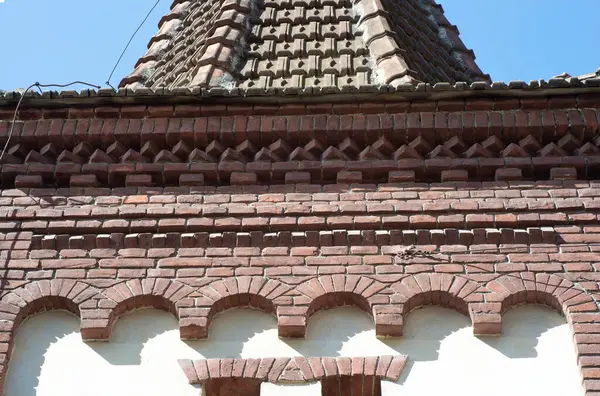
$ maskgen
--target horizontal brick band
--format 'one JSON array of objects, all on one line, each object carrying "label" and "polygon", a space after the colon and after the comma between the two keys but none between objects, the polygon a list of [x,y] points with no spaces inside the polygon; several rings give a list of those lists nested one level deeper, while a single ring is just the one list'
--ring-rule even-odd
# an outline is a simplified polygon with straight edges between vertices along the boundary
[{"label": "horizontal brick band", "polygon": [[302,357],[282,358],[234,359],[178,360],[191,385],[192,384],[199,384],[211,379],[244,378],[276,383],[298,383],[316,381],[330,377],[353,376],[375,376],[386,380],[397,381],[406,365],[407,356],[396,355],[396,356],[362,357],[324,357],[308,358]]},{"label": "horizontal brick band", "polygon": [[[292,247],[367,246],[372,247],[390,245],[432,245],[437,246],[458,244],[464,246],[484,244],[498,245],[503,244],[518,244],[525,245],[545,243],[564,243],[562,234],[557,235],[554,227],[531,227],[526,229],[515,229],[507,228],[499,229],[489,228],[463,229],[449,228],[438,230],[404,230],[400,229],[351,231],[347,230],[322,231],[238,232],[210,233],[206,232],[192,233],[169,232],[165,233],[110,233],[97,235],[89,234],[81,235],[57,234],[33,235],[30,242],[15,243],[8,241],[0,241],[0,248],[13,249],[51,250],[78,249],[92,250],[97,249],[128,249],[132,248],[151,249],[169,249],[173,254],[178,249],[217,248],[240,248],[239,253],[245,248],[252,247],[256,252],[260,252],[260,248],[279,247],[287,251]],[[588,240],[592,241],[595,234],[587,234]],[[586,234],[578,234],[581,239]],[[567,239],[573,234],[567,234]]]},{"label": "horizontal brick band", "polygon": [[[396,145],[408,144],[420,137],[433,149],[438,145],[447,145],[452,137],[468,145],[463,151],[474,144],[488,141],[491,136],[504,147],[530,137],[543,146],[553,142],[557,144],[564,137],[569,135],[578,140],[586,142],[593,139],[598,130],[599,118],[598,109],[571,109],[563,110],[440,112],[389,113],[333,115],[286,115],[252,116],[239,115],[189,118],[180,117],[164,118],[118,118],[118,113],[108,118],[80,118],[76,120],[52,119],[19,122],[14,125],[12,143],[26,145],[31,150],[38,150],[48,143],[53,143],[57,148],[73,150],[81,141],[99,149],[106,149],[115,141],[139,151],[145,143],[153,142],[160,151],[165,146],[170,148],[181,141],[193,148],[205,149],[214,140],[226,147],[234,147],[247,141],[258,146],[268,146],[281,139],[291,145],[305,145],[314,140],[326,146],[337,146],[349,136],[359,144],[372,145],[382,137]],[[11,125],[9,121],[0,121],[0,141],[5,140]],[[489,147],[492,152],[499,151],[497,144]],[[565,149],[577,148],[565,145]]]},{"label": "horizontal brick band", "polygon": [[[411,182],[434,183],[442,180],[442,172],[448,169],[455,169],[468,173],[468,180],[475,182],[488,181],[512,181],[530,178],[534,175],[539,175],[538,180],[577,179],[587,180],[600,178],[600,156],[572,157],[460,159],[442,158],[424,160],[418,159],[361,161],[349,162],[340,160],[300,162],[296,161],[273,163],[264,161],[248,163],[238,162],[176,164],[144,163],[108,164],[97,163],[89,164],[63,163],[58,165],[48,164],[0,164],[0,178],[4,188],[81,187],[150,187],[160,185],[187,187],[191,185],[207,186],[242,185],[268,183],[274,186],[287,184],[288,176],[300,173],[308,174],[312,184],[341,184],[350,181],[343,178],[350,172],[358,172],[349,184],[358,185],[370,183],[384,183]],[[134,175],[140,179],[134,184],[127,178]],[[519,174],[509,174],[505,171],[515,171]],[[245,175],[245,181],[240,181],[240,175]],[[26,182],[23,176],[28,177]]]},{"label": "horizontal brick band", "polygon": [[29,279],[84,279],[91,283],[98,279],[127,279],[140,276],[177,278],[191,284],[201,284],[215,277],[226,276],[263,275],[294,279],[305,279],[318,274],[358,274],[369,275],[382,282],[394,282],[406,274],[425,272],[448,273],[484,279],[497,273],[520,271],[561,273],[568,277],[577,276],[585,285],[593,281],[595,274],[600,268],[600,254],[594,248],[579,244],[570,244],[558,246],[551,244],[541,244],[529,246],[509,244],[505,245],[473,245],[469,247],[458,245],[446,245],[439,248],[429,245],[414,247],[391,245],[378,247],[374,246],[286,247],[248,248],[183,248],[178,250],[170,248],[143,249],[139,248],[113,249],[15,250],[2,250],[2,255],[9,257],[0,259],[3,277],[15,286]]},{"label": "horizontal brick band", "polygon": [[[554,224],[555,226],[597,224],[599,214],[593,212],[582,214],[577,213],[567,214],[563,213],[543,214],[531,213],[519,219],[515,214],[481,216],[476,224],[469,224],[469,216],[474,219],[476,215],[433,216],[432,215],[360,216],[294,217],[259,217],[216,219],[206,218],[170,218],[158,220],[149,219],[79,220],[51,220],[33,219],[29,220],[7,219],[0,222],[0,231],[31,231],[39,233],[45,231],[56,234],[79,235],[83,233],[160,233],[175,232],[184,233],[207,232],[213,233],[232,232],[249,232],[260,231],[269,233],[278,232],[307,232],[311,230],[352,230],[356,231],[369,230],[375,231],[388,230],[411,230],[416,239],[414,231],[425,230],[467,229],[467,227],[503,227],[507,231],[520,226]],[[524,234],[521,239],[517,236],[507,236],[505,240],[513,240],[517,238],[524,243],[529,243]],[[441,234],[428,232],[422,236],[441,238],[446,233]],[[464,238],[473,239],[465,233]]]}]

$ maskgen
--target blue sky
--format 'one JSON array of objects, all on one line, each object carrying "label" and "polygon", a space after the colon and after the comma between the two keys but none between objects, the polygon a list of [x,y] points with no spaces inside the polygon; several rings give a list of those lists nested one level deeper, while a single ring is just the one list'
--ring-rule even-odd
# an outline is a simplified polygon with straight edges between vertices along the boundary
[{"label": "blue sky", "polygon": [[[153,4],[155,0],[5,0],[0,6],[0,22],[3,32],[0,42],[0,89],[13,89],[27,86],[36,81],[43,83],[64,83],[75,79],[103,85],[128,38]],[[573,75],[592,72],[600,67],[600,45],[598,41],[597,22],[598,0],[576,0],[572,3],[556,0],[440,0],[450,21],[460,28],[461,36],[467,47],[475,50],[479,66],[496,81],[527,80],[547,78],[565,71]],[[111,82],[116,86],[121,78],[129,73],[138,57],[144,53],[149,39],[156,31],[159,18],[169,10],[171,0],[162,0],[134,41]]]}]

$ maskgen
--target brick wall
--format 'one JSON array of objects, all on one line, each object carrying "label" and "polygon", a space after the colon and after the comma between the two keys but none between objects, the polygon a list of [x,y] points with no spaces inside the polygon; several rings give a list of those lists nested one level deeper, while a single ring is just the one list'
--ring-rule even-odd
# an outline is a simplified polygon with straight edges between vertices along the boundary
[{"label": "brick wall", "polygon": [[[4,155],[0,175],[5,186],[34,187],[50,184],[63,187],[124,186],[160,185],[165,186],[195,185],[312,183],[413,181],[426,182],[480,180],[498,180],[596,178],[600,176],[599,141],[596,137],[600,123],[597,95],[582,94],[547,98],[482,98],[392,103],[288,105],[276,106],[203,105],[71,107],[61,108],[26,108],[19,111],[8,152]],[[4,139],[10,130],[14,109],[0,107],[0,138]]]},{"label": "brick wall", "polygon": [[401,336],[403,317],[412,309],[433,303],[455,309],[471,318],[475,334],[499,334],[503,311],[523,302],[549,305],[566,316],[572,326],[588,389],[595,389],[596,348],[600,338],[600,318],[596,301],[598,286],[598,231],[595,205],[600,195],[596,182],[582,181],[468,184],[381,184],[377,186],[305,185],[237,187],[237,194],[229,187],[174,192],[159,188],[138,188],[132,196],[118,189],[97,195],[98,189],[27,190],[3,190],[1,201],[3,299],[1,304],[4,363],[9,358],[12,333],[24,317],[36,311],[54,308],[67,309],[81,316],[84,339],[107,339],[117,316],[145,305],[167,310],[179,318],[182,338],[205,338],[211,318],[219,312],[235,306],[252,306],[277,316],[281,337],[302,337],[312,314],[318,310],[351,304],[373,315],[378,335]]},{"label": "brick wall", "polygon": [[[312,313],[337,306],[353,305],[372,315],[379,336],[402,336],[403,319],[412,309],[431,304],[452,308],[471,318],[475,335],[501,334],[503,312],[518,304],[543,304],[558,310],[571,325],[588,396],[600,394],[600,313],[597,305],[600,256],[600,181],[598,95],[583,94],[537,98],[490,98],[339,105],[203,105],[68,107],[22,108],[9,149],[0,165],[0,253],[2,298],[0,302],[0,375],[4,378],[14,332],[27,315],[50,309],[66,309],[81,317],[82,336],[89,340],[108,339],[117,317],[142,306],[167,310],[178,318],[183,339],[206,338],[211,319],[221,311],[246,305],[276,315],[280,337],[303,337]],[[235,386],[220,374],[213,377],[209,368],[227,367],[241,388],[257,390],[257,381],[297,375],[307,363],[287,360],[261,366],[261,376],[236,373],[234,361],[212,361],[205,372],[215,394]],[[328,361],[321,377],[326,388],[367,381],[374,388],[391,370],[391,360],[377,360],[348,371],[346,361]],[[12,109],[1,107],[0,136],[4,139],[11,127]],[[183,366],[191,381],[200,381],[198,367],[205,363],[189,362]]]}]

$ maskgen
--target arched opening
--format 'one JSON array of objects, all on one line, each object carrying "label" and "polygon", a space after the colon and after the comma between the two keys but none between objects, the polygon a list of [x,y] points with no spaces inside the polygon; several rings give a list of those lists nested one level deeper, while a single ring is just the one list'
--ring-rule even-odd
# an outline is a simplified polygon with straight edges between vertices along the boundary
[{"label": "arched opening", "polygon": [[371,315],[371,305],[368,300],[364,297],[362,295],[350,292],[335,292],[331,293],[327,293],[315,298],[310,304],[307,313],[308,319],[316,313],[320,311],[339,307],[350,306],[355,307]]}]

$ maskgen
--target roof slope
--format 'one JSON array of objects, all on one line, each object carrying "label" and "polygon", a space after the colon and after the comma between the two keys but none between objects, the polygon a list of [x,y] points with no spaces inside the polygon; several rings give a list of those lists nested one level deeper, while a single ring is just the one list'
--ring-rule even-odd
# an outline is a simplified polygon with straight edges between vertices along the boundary
[{"label": "roof slope", "polygon": [[566,79],[570,79],[575,78],[580,81],[585,81],[600,78],[600,68],[599,68],[594,72],[585,74],[577,76],[573,76],[568,73],[563,73],[559,75],[552,77],[555,78]]},{"label": "roof slope", "polygon": [[147,53],[139,59],[133,72],[121,81],[121,87],[134,88],[144,86],[152,88],[209,87],[280,88],[291,91],[316,86],[320,87],[353,88],[366,85],[445,82],[489,80],[475,64],[473,52],[467,49],[459,38],[457,28],[448,22],[440,5],[430,0],[175,0],[170,11],[159,23],[159,31],[150,41]]}]

